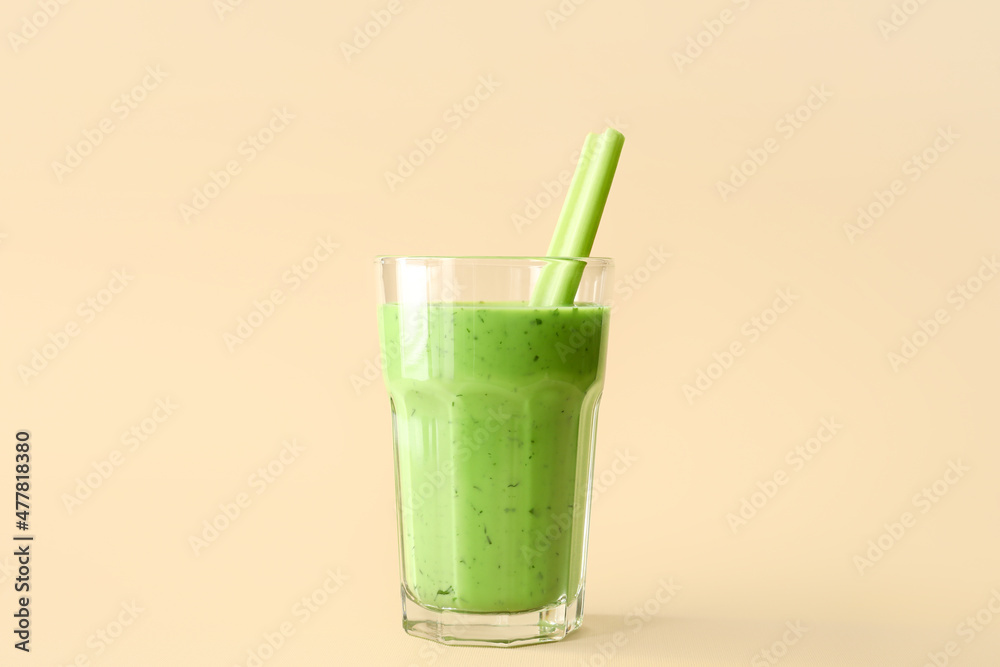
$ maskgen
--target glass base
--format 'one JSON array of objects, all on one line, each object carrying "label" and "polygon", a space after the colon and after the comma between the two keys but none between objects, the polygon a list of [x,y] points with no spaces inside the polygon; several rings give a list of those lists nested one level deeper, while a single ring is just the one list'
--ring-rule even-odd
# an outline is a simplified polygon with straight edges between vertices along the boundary
[{"label": "glass base", "polygon": [[484,613],[429,609],[420,605],[407,594],[405,587],[401,585],[403,612],[403,628],[408,634],[453,646],[486,646],[511,647],[557,641],[562,639],[581,626],[583,618],[583,589],[578,596],[567,603],[554,605],[530,611],[507,613]]}]

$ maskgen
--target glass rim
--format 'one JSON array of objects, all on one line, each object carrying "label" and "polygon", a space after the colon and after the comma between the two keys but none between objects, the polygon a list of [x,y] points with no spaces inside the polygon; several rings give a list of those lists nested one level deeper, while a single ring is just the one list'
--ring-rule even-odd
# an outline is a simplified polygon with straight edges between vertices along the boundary
[{"label": "glass rim", "polygon": [[514,262],[519,261],[533,261],[566,260],[581,261],[597,265],[613,265],[613,259],[608,257],[583,257],[561,256],[499,256],[483,255],[461,256],[443,256],[421,255],[416,256],[398,255],[379,255],[373,260],[377,263],[384,263],[388,261],[403,260],[437,260],[460,261],[491,260],[497,260]]}]

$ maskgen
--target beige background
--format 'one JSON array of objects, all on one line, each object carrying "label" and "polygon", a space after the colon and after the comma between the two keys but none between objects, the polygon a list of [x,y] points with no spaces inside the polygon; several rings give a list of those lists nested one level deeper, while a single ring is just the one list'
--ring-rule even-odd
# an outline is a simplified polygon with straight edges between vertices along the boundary
[{"label": "beige background", "polygon": [[[348,60],[342,47],[389,3],[178,0],[173,2],[9,0],[3,4],[0,258],[4,467],[0,494],[11,495],[14,433],[30,429],[33,445],[32,654],[0,648],[2,665],[247,665],[265,636],[288,623],[293,633],[264,665],[601,665],[620,630],[611,665],[760,665],[791,621],[809,628],[780,665],[922,665],[953,640],[952,665],[990,667],[1000,664],[1000,618],[971,633],[962,625],[1000,591],[1000,505],[997,398],[1000,280],[976,283],[982,260],[999,254],[997,157],[1000,153],[1000,6],[990,2],[842,1],[588,2],[440,2],[399,0],[390,23]],[[598,472],[611,482],[594,502],[585,628],[563,644],[517,650],[445,649],[405,636],[399,622],[389,414],[381,379],[368,383],[377,356],[372,259],[377,254],[543,254],[560,202],[546,205],[545,184],[571,168],[585,132],[619,127],[628,138],[594,254],[615,257],[619,281],[598,442]],[[438,128],[445,141],[393,190],[384,176]],[[776,473],[787,482],[735,533],[726,518]],[[910,362],[894,368],[890,358],[939,308],[947,319]],[[825,417],[843,426],[800,471],[785,456],[816,433]],[[727,350],[736,341],[745,352],[691,402],[682,390]],[[871,568],[854,562],[905,511],[915,520]],[[197,555],[189,540],[240,497],[250,504]],[[239,345],[226,339],[276,289],[281,302]],[[749,155],[773,152],[725,201],[718,187]],[[846,229],[898,179],[893,204],[861,234]],[[229,162],[237,172],[198,215],[183,212]],[[969,469],[933,504],[913,497],[945,475],[951,461]],[[764,331],[755,325],[780,289],[794,294],[794,304]],[[13,558],[0,557],[0,608],[11,623]],[[301,449],[269,483],[256,476],[293,438]],[[275,108],[286,118],[259,152],[242,144],[272,123]],[[320,238],[340,246],[324,261],[310,261]],[[312,594],[326,602],[305,618],[294,605]],[[347,579],[332,596],[321,590],[329,570]],[[681,590],[664,605],[654,596],[671,579]],[[122,630],[115,623],[132,602],[143,610]],[[645,604],[656,615],[628,624],[626,614]],[[936,161],[922,172],[910,160],[926,150]],[[82,142],[85,156],[71,169],[66,152]],[[316,270],[298,284],[289,272],[302,265]],[[650,272],[651,249],[672,255]],[[447,110],[464,103],[478,108],[463,118]],[[971,279],[972,301],[952,291]]]}]

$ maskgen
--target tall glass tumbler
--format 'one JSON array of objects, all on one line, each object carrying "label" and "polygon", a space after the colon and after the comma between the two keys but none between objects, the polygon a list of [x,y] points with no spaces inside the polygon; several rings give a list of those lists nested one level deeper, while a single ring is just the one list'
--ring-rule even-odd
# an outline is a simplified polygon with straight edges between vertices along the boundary
[{"label": "tall glass tumbler", "polygon": [[[447,644],[512,646],[559,640],[581,625],[582,616],[597,413],[603,388],[608,332],[612,262],[605,258],[459,257],[381,257],[377,259],[379,329],[384,379],[389,393],[393,433],[403,624],[408,633]],[[530,305],[530,296],[544,268],[556,264],[581,278],[573,306]]]}]

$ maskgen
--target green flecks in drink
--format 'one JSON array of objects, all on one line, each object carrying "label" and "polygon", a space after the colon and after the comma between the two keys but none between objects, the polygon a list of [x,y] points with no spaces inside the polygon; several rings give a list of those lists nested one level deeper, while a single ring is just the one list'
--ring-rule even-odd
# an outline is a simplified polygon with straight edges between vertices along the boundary
[{"label": "green flecks in drink", "polygon": [[[386,362],[383,371],[395,411],[400,533],[405,583],[416,601],[428,607],[483,612],[527,611],[574,597],[580,586],[594,417],[603,382],[608,308],[590,305],[542,310],[523,304],[471,304],[381,305],[378,318]],[[422,332],[422,336],[409,336],[406,327]],[[478,340],[467,334],[467,328],[477,331]]]}]

